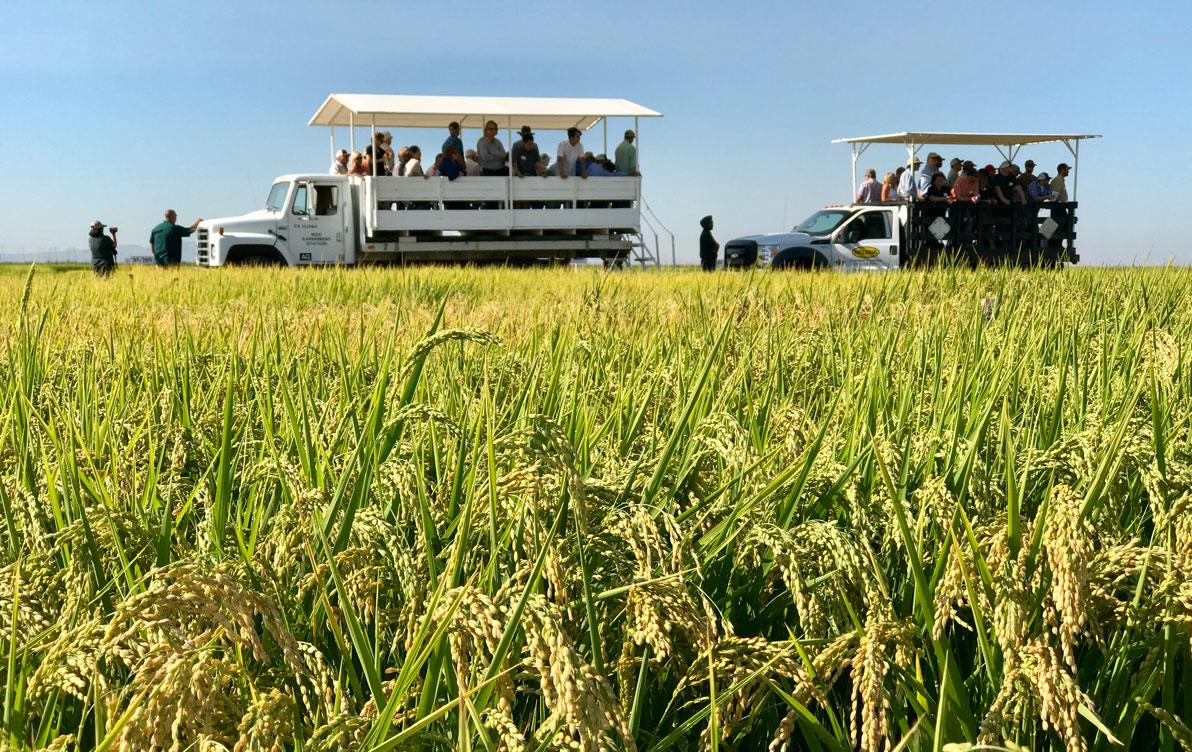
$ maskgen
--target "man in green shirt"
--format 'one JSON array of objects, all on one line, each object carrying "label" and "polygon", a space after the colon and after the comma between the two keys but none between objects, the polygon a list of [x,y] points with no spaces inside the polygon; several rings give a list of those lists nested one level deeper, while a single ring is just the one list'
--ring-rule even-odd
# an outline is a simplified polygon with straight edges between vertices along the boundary
[{"label": "man in green shirt", "polygon": [[615,164],[617,172],[633,176],[639,175],[637,148],[633,143],[635,139],[635,134],[633,130],[626,130],[624,136],[624,141],[615,149]]},{"label": "man in green shirt", "polygon": [[165,220],[153,228],[150,235],[150,247],[157,266],[177,265],[181,263],[181,239],[190,236],[201,222],[202,218],[197,219],[189,228],[183,228],[176,225],[177,216],[174,210],[168,210],[165,214]]}]

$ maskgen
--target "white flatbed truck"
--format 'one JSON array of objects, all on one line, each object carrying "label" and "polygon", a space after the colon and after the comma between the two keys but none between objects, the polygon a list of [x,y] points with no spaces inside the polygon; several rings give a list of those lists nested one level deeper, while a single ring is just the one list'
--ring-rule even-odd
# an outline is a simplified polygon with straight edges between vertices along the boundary
[{"label": "white flatbed truck", "polygon": [[[264,208],[241,216],[204,220],[197,229],[197,264],[208,268],[231,264],[342,265],[418,262],[461,263],[492,262],[525,263],[599,259],[618,263],[643,248],[641,178],[637,176],[567,177],[462,176],[457,179],[367,175],[293,174],[275,179]],[[432,128],[437,139],[451,120],[466,128],[480,128],[491,119],[507,133],[506,150],[511,147],[517,129],[524,124],[542,132],[576,127],[589,132],[598,124],[604,124],[604,153],[608,154],[608,118],[632,118],[636,134],[641,117],[660,117],[659,113],[623,99],[556,99],[333,94],[328,98],[309,123],[330,128],[332,158],[336,152],[335,127],[348,126],[353,150],[357,128],[367,126],[372,144],[378,127]],[[553,155],[553,147],[543,144],[540,152]]]}]

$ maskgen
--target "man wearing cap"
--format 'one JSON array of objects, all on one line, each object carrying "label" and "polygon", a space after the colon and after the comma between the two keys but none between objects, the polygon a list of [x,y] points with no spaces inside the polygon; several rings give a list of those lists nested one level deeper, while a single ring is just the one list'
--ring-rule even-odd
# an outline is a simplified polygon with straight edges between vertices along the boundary
[{"label": "man wearing cap", "polygon": [[165,213],[165,220],[152,229],[149,240],[150,247],[157,265],[162,266],[179,265],[181,261],[181,239],[190,236],[201,222],[203,218],[199,218],[188,228],[182,228],[176,224],[177,216],[175,211],[171,209]]},{"label": "man wearing cap", "polygon": [[910,168],[904,170],[899,178],[898,189],[899,196],[902,200],[907,201],[916,198],[914,176],[916,171],[922,164],[921,160],[916,156],[909,164]]},{"label": "man wearing cap", "polygon": [[348,168],[349,154],[346,149],[340,149],[337,153],[330,167],[329,174],[338,175],[344,175],[348,174]]},{"label": "man wearing cap", "polygon": [[89,239],[93,270],[97,276],[108,276],[115,267],[115,259],[117,244],[117,228],[109,228],[110,236],[105,236],[103,231],[106,226],[100,220],[95,220],[90,224]]},{"label": "man wearing cap", "polygon": [[[1069,201],[1068,193],[1066,187],[1066,178],[1071,170],[1066,163],[1059,163],[1056,169],[1057,174],[1050,182],[1050,187],[1056,203],[1065,204]],[[1071,228],[1069,212],[1067,206],[1056,206],[1051,208],[1051,218],[1059,224],[1063,234],[1054,236],[1049,243],[1055,247],[1062,246],[1063,238],[1067,236]]]},{"label": "man wearing cap", "polygon": [[1061,163],[1056,167],[1057,176],[1051,180],[1051,188],[1056,197],[1056,201],[1064,203],[1068,202],[1068,193],[1066,189],[1066,178],[1070,171],[1070,167],[1065,163]]},{"label": "man wearing cap", "polygon": [[1027,194],[1031,201],[1038,202],[1045,202],[1054,201],[1056,197],[1050,185],[1050,176],[1045,172],[1039,174],[1036,180],[1031,183],[1027,190]]},{"label": "man wearing cap", "polygon": [[950,160],[950,169],[947,175],[947,186],[950,188],[954,186],[957,179],[960,176],[962,167],[962,160],[955,157]]},{"label": "man wearing cap", "polygon": [[534,139],[534,134],[528,125],[523,125],[519,131],[520,139],[513,144],[510,151],[512,169],[517,177],[535,176],[540,153]]},{"label": "man wearing cap", "polygon": [[1001,163],[997,174],[992,177],[991,184],[996,202],[1005,205],[1009,205],[1013,202],[1024,203],[1024,196],[1021,188],[1014,179],[1012,175],[1013,169],[1012,163],[1007,160]]},{"label": "man wearing cap", "polygon": [[932,187],[934,175],[940,172],[943,164],[943,159],[941,155],[935,152],[930,152],[925,163],[916,180],[917,197],[921,198],[926,196],[928,189]]},{"label": "man wearing cap", "polygon": [[1018,175],[1016,179],[1025,194],[1029,194],[1030,185],[1036,181],[1036,177],[1034,171],[1036,164],[1033,160],[1028,160],[1024,163],[1025,171]]},{"label": "man wearing cap", "polygon": [[614,154],[616,171],[628,175],[635,176],[640,174],[638,160],[637,148],[634,144],[635,134],[633,130],[625,130],[623,142],[616,147]]},{"label": "man wearing cap", "polygon": [[449,135],[442,144],[441,153],[447,154],[449,147],[454,148],[455,153],[462,156],[465,152],[463,143],[460,137],[460,125],[457,121],[453,121],[448,125]]}]

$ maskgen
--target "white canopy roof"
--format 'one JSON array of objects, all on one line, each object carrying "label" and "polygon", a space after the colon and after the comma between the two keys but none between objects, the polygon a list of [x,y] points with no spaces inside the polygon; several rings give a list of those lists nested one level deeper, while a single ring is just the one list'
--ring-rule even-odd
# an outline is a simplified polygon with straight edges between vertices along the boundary
[{"label": "white canopy roof", "polygon": [[356,126],[419,127],[445,128],[450,121],[456,120],[465,128],[479,128],[489,119],[497,121],[503,129],[511,125],[516,129],[523,125],[546,130],[563,130],[574,126],[586,131],[605,117],[661,117],[660,113],[624,99],[533,98],[353,94],[331,94],[308,123],[313,126]]},{"label": "white canopy roof", "polygon": [[1100,138],[1099,134],[1030,134],[927,132],[900,132],[875,136],[835,139],[831,143],[865,143],[943,145],[970,145],[1013,146]]}]

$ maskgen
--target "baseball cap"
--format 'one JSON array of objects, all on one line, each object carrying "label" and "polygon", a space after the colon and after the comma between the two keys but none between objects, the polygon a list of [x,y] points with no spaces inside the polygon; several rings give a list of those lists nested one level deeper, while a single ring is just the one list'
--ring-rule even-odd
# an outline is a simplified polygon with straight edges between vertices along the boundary
[{"label": "baseball cap", "polygon": [[1005,160],[999,165],[999,169],[1003,169],[1008,168],[1013,166],[1011,162],[1009,160]]},{"label": "baseball cap", "polygon": [[92,230],[101,229],[107,226],[104,223],[97,219],[91,223],[90,228]]},{"label": "baseball cap", "polygon": [[1029,159],[1025,161],[1024,165],[1027,166],[1034,166],[1036,163],[1032,160]]},{"label": "baseball cap", "polygon": [[922,159],[921,161],[919,157],[915,156],[913,159],[913,165],[918,165],[922,164]]},{"label": "baseball cap", "polygon": [[1042,172],[1037,176],[1037,180],[1042,181],[1046,180],[1050,180],[1050,175],[1046,172]]},{"label": "baseball cap", "polygon": [[943,159],[941,155],[935,152],[930,152],[927,157],[929,159],[933,159],[933,158],[941,160]]},{"label": "baseball cap", "polygon": [[523,136],[532,136],[533,134],[531,128],[527,125],[523,125],[519,131],[519,134]]},{"label": "baseball cap", "polygon": [[337,152],[337,156],[344,155],[348,155],[349,153],[347,149],[342,148]]},{"label": "baseball cap", "polygon": [[955,157],[951,159],[950,164],[952,165],[963,164],[962,160],[957,157]]}]

